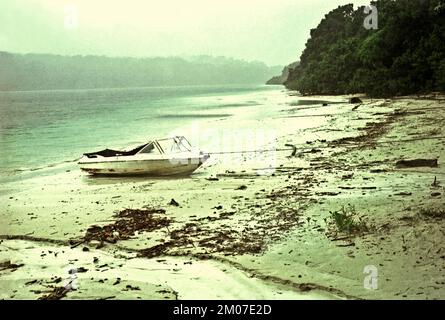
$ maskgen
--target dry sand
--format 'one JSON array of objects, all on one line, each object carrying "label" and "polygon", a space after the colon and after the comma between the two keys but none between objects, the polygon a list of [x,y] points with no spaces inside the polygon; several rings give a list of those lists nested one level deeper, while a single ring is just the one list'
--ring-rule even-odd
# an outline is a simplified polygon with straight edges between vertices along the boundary
[{"label": "dry sand", "polygon": [[[368,100],[353,111],[354,105],[340,104],[282,107],[282,117],[270,119],[270,124],[287,127],[276,143],[280,149],[287,143],[300,143],[312,136],[304,148],[299,147],[296,157],[288,157],[290,152],[277,152],[274,166],[262,168],[262,163],[247,155],[232,161],[215,155],[209,163],[189,178],[165,179],[133,178],[91,178],[76,170],[41,176],[11,184],[1,196],[0,229],[0,299],[42,299],[76,277],[77,290],[59,290],[54,297],[69,299],[402,299],[445,299],[445,168],[442,163],[445,155],[445,97],[432,95],[427,97],[408,97],[389,100]],[[329,213],[343,208],[353,208],[368,228],[362,232],[340,233],[332,221]],[[135,210],[165,209],[147,218],[153,228],[144,230],[133,215],[128,222],[135,222],[133,230],[116,229],[120,219],[116,214],[127,208]],[[396,168],[396,160],[417,158],[439,159],[439,167]],[[292,130],[300,119],[307,116],[324,118],[326,125],[304,131]],[[366,288],[365,266],[374,266],[377,272],[377,288]],[[100,238],[87,238],[95,224],[118,232],[98,233]],[[348,97],[310,97],[315,100],[344,101]],[[68,272],[70,266],[77,269],[73,277]],[[180,206],[170,205],[173,198]],[[156,224],[162,218],[167,224]],[[261,126],[269,125],[262,119]]]}]

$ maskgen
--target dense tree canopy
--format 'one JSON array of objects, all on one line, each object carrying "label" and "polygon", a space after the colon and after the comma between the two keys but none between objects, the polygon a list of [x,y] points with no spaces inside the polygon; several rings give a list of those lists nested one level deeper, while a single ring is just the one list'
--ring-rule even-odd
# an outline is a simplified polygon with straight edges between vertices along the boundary
[{"label": "dense tree canopy", "polygon": [[379,0],[371,3],[378,8],[378,30],[368,30],[363,26],[366,15],[363,6],[355,10],[352,4],[341,6],[327,14],[316,29],[311,30],[311,36],[301,57],[301,64],[290,71],[286,86],[291,89],[299,90],[302,94],[333,94],[366,93],[372,96],[391,96],[433,91],[445,91],[445,0]]}]

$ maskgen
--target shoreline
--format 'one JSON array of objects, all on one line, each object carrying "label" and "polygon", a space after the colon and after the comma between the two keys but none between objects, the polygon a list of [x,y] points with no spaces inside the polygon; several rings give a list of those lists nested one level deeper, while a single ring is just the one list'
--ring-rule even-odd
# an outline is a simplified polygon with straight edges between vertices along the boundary
[{"label": "shoreline", "polygon": [[[396,142],[417,136],[429,137],[445,135],[441,123],[445,118],[444,100],[404,97],[395,99],[364,99],[364,103],[353,112],[351,104],[336,104],[326,107],[320,105],[283,107],[283,119],[260,119],[261,126],[276,121],[299,124],[293,116],[325,117],[326,124],[293,133],[285,132],[277,138],[279,147],[289,143],[303,143],[309,136],[308,150],[300,151],[295,158],[287,158],[288,154],[276,154],[274,174],[258,175],[259,164],[246,156],[236,168],[217,160],[188,179],[153,180],[131,179],[120,181],[113,179],[95,180],[82,176],[76,171],[38,178],[28,190],[29,181],[15,183],[19,192],[0,196],[5,208],[1,215],[0,261],[9,261],[19,267],[0,270],[0,284],[7,289],[0,295],[2,299],[41,298],[48,291],[58,287],[67,276],[66,266],[73,263],[87,271],[78,274],[79,290],[66,292],[66,298],[113,298],[171,299],[191,297],[185,290],[192,283],[201,287],[200,294],[191,298],[251,299],[264,297],[270,299],[438,299],[445,297],[445,254],[440,246],[445,239],[444,217],[432,218],[417,215],[422,208],[445,208],[444,192],[445,170],[441,162],[445,154],[443,139]],[[119,219],[112,216],[125,209],[139,210],[144,208],[163,208],[170,227],[132,233],[129,239],[116,239],[97,250],[100,243],[92,241],[70,249],[70,240],[83,238],[92,225],[114,225]],[[363,234],[333,234],[330,213],[351,204],[373,230]],[[438,157],[438,168],[399,169],[394,167],[395,161],[408,157]],[[379,269],[379,289],[370,290],[363,287],[363,268],[370,265]],[[158,291],[158,274],[148,271],[165,263],[169,266],[163,276],[169,286]],[[220,283],[231,281],[232,288],[218,289],[212,279],[211,272],[219,275]],[[345,97],[309,97],[313,100],[345,101]],[[106,261],[112,268],[94,262],[94,256]],[[207,268],[212,270],[207,277],[201,278],[199,273]],[[146,271],[137,276],[133,262]],[[442,183],[432,188],[434,176]],[[173,198],[180,206],[168,205]],[[437,110],[431,118],[427,110]],[[18,237],[23,239],[8,239],[8,235]],[[197,269],[186,269],[195,264]]]}]

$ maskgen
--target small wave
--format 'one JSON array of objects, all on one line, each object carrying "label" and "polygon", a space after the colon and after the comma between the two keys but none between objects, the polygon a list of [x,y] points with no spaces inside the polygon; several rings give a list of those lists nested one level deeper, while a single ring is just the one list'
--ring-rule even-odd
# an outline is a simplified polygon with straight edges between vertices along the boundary
[{"label": "small wave", "polygon": [[48,169],[60,166],[64,164],[73,163],[78,162],[76,161],[80,160],[80,157],[75,159],[62,161],[48,164],[39,167],[25,168],[19,168],[10,170],[5,173],[9,174],[19,174],[29,172],[34,172],[36,171]]},{"label": "small wave", "polygon": [[261,105],[259,102],[255,101],[246,101],[248,102],[234,103],[229,103],[213,105],[205,105],[198,108],[198,109],[203,110],[207,110],[218,109],[227,108],[246,107],[257,106]]},{"label": "small wave", "polygon": [[298,100],[290,102],[288,105],[293,106],[306,106],[321,105],[325,104],[329,105],[338,104],[343,104],[346,102],[333,101],[315,100],[305,100],[301,99],[303,100]]},{"label": "small wave", "polygon": [[254,106],[261,105],[257,102],[253,101],[249,102],[241,103],[233,103],[217,105],[216,107],[241,107]]},{"label": "small wave", "polygon": [[157,116],[160,118],[225,118],[230,117],[233,115],[231,114],[164,114]]}]

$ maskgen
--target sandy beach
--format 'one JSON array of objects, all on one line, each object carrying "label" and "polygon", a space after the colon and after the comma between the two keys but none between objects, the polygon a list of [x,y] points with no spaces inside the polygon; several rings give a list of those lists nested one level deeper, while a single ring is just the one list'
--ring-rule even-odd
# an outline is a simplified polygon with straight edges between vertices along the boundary
[{"label": "sandy beach", "polygon": [[[273,152],[272,161],[264,161],[256,153],[212,155],[210,160],[190,177],[167,179],[143,178],[92,178],[74,168],[55,173],[39,173],[29,179],[14,181],[3,187],[0,196],[0,299],[367,299],[445,299],[445,293],[445,137],[445,97],[439,95],[377,99],[362,98],[363,104],[348,104],[348,96],[298,97],[315,102],[305,106],[292,105],[293,93],[283,93],[283,104],[277,107],[279,116],[256,118],[255,114],[245,111],[237,124],[228,120],[215,122],[215,126],[237,128],[248,122],[259,128],[275,128],[277,134],[273,143],[265,144],[262,149],[285,149],[287,144],[297,145],[297,154],[291,157],[291,151]],[[351,232],[342,232],[332,219],[333,213],[342,211],[355,213],[361,227]],[[438,159],[438,166],[396,167],[397,161],[409,159]],[[369,268],[376,271],[372,289],[366,285]],[[323,123],[312,127],[311,122]]]}]

